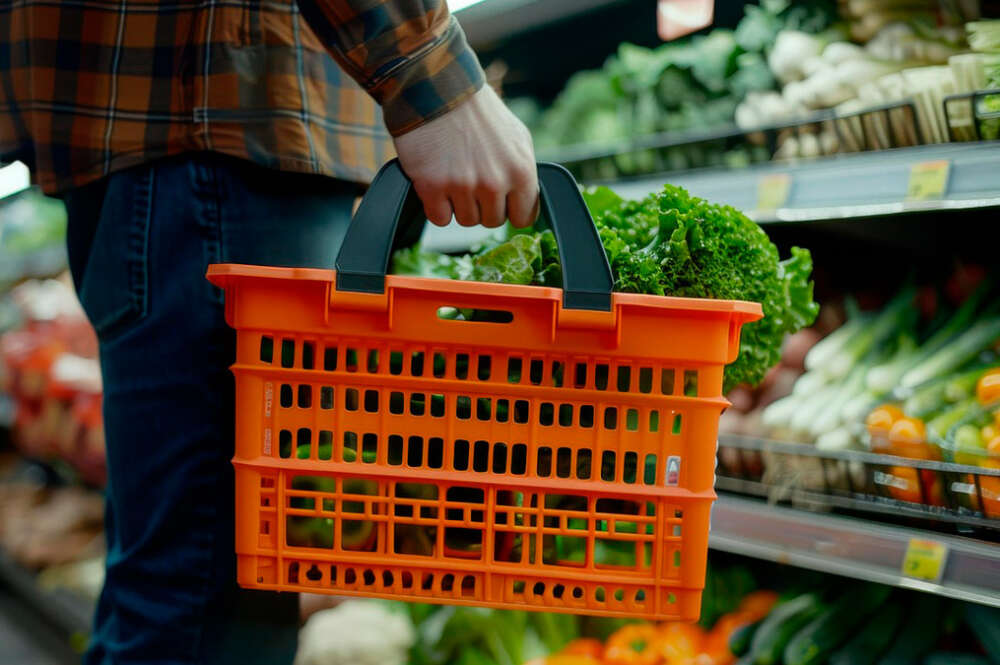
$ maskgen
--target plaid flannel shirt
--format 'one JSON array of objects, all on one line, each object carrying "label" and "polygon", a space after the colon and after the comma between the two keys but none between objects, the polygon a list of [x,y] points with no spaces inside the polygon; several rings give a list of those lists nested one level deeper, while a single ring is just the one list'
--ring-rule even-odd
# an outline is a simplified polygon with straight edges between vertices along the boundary
[{"label": "plaid flannel shirt", "polygon": [[0,159],[23,159],[44,190],[51,193],[84,184],[116,170],[186,151],[210,150],[245,158],[266,166],[366,182],[394,152],[387,132],[397,136],[455,107],[481,87],[485,76],[444,0],[0,0]]}]

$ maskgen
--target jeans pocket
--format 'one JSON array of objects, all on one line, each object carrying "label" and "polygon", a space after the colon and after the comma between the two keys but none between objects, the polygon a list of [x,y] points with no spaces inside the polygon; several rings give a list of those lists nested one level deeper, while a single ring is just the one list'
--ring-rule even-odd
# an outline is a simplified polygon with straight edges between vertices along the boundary
[{"label": "jeans pocket", "polygon": [[100,339],[107,340],[121,334],[146,316],[148,308],[148,259],[149,231],[152,211],[154,174],[153,167],[147,166],[120,172],[109,177],[79,291],[79,297],[85,311]]}]

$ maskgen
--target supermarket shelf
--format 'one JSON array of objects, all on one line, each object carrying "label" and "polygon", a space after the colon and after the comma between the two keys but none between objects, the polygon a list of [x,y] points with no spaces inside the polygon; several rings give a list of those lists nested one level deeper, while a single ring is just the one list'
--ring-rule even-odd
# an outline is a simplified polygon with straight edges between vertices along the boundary
[{"label": "supermarket shelf", "polygon": [[485,0],[455,13],[471,45],[478,48],[500,39],[504,39],[534,28],[540,27],[590,11],[622,2],[624,0]]},{"label": "supermarket shelf", "polygon": [[53,629],[66,639],[68,643],[80,643],[90,631],[93,607],[81,597],[68,591],[46,591],[39,587],[33,575],[14,561],[5,553],[0,550],[0,584],[38,615]]},{"label": "supermarket shelf", "polygon": [[[965,601],[1000,607],[1000,546],[975,540],[892,526],[860,519],[822,514],[771,505],[763,501],[741,498],[722,494],[713,508],[710,538],[710,548],[844,576],[932,593]],[[901,571],[907,548],[912,538],[933,541],[947,547],[948,553],[941,579],[935,582],[904,576]]]},{"label": "supermarket shelf", "polygon": [[[1000,146],[994,142],[918,146],[885,151],[847,154],[807,161],[762,164],[740,170],[708,170],[663,174],[609,183],[612,188],[626,198],[640,198],[658,189],[666,182],[682,186],[695,195],[747,211],[749,216],[761,223],[785,223],[858,219],[919,212],[1000,208],[1000,180],[995,176],[1000,168]],[[950,166],[949,181],[944,195],[941,199],[914,201],[906,198],[911,170],[915,164],[948,159]],[[786,201],[778,210],[764,211],[757,209],[762,178],[786,174],[791,182]]]}]

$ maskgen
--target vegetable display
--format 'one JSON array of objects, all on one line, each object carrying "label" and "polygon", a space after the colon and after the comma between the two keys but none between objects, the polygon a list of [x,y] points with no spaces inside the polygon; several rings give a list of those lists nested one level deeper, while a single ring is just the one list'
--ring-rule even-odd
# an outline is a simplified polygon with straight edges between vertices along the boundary
[{"label": "vegetable display", "polygon": [[[737,104],[749,93],[773,89],[776,83],[767,63],[767,52],[779,31],[787,28],[811,33],[823,31],[836,19],[835,3],[825,0],[792,3],[786,0],[765,0],[760,6],[747,5],[744,17],[734,30],[720,29],[650,49],[624,42],[601,70],[576,72],[548,109],[538,114],[537,103],[523,99],[511,100],[511,106],[531,128],[538,150],[573,144],[610,145],[657,133],[716,128],[731,125]],[[610,177],[668,169],[679,169],[721,164],[740,165],[758,159],[742,148],[727,151],[694,144],[662,152],[647,150],[627,151],[602,161],[593,176]]]},{"label": "vegetable display", "polygon": [[[813,442],[821,449],[834,450],[871,448],[877,452],[891,452],[888,440],[893,425],[901,419],[914,427],[940,438],[971,408],[977,380],[991,368],[1000,365],[1000,313],[996,278],[987,275],[950,313],[943,305],[939,316],[925,321],[919,320],[917,304],[918,288],[906,286],[876,313],[861,313],[848,299],[846,323],[810,348],[804,357],[804,371],[787,389],[788,394],[768,404],[762,411],[761,426],[767,436],[801,442]],[[893,438],[902,440],[905,433],[901,424]]]},{"label": "vegetable display", "polygon": [[[813,323],[819,309],[812,296],[812,258],[806,249],[793,248],[791,257],[780,261],[777,249],[758,225],[732,207],[713,204],[688,194],[684,189],[669,185],[639,202],[623,200],[606,187],[585,192],[585,199],[597,226],[615,278],[615,291],[702,298],[748,300],[763,304],[764,320],[743,326],[739,358],[725,369],[725,390],[739,384],[758,384],[779,358],[784,337]],[[450,257],[412,248],[396,252],[392,269],[396,273],[521,284],[562,285],[559,257],[552,231],[537,231],[514,234],[509,240],[466,256]]]}]

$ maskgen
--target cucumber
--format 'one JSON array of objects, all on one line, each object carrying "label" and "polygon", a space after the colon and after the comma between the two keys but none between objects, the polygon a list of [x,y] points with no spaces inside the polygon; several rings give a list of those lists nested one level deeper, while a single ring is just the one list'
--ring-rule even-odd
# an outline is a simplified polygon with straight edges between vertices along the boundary
[{"label": "cucumber", "polygon": [[891,590],[888,586],[873,584],[865,584],[841,596],[832,607],[808,624],[791,639],[783,652],[785,665],[815,665],[825,661],[833,650],[842,645],[848,638],[889,596]]},{"label": "cucumber", "polygon": [[902,625],[887,653],[878,661],[878,665],[912,665],[919,662],[937,646],[941,632],[941,620],[942,605],[939,597],[928,594],[918,594],[914,599],[911,610],[904,617]]},{"label": "cucumber", "polygon": [[776,665],[781,662],[781,655],[786,645],[799,630],[815,618],[824,608],[817,594],[804,594],[777,606],[761,623],[751,641],[750,653],[755,665]]},{"label": "cucumber", "polygon": [[866,625],[850,639],[843,647],[836,651],[830,659],[829,665],[873,665],[888,648],[900,624],[902,617],[901,605],[897,602],[888,602],[876,611]]},{"label": "cucumber", "polygon": [[965,614],[966,622],[981,644],[993,663],[1000,664],[1000,610],[973,603],[965,603]]},{"label": "cucumber", "polygon": [[742,656],[747,655],[750,651],[751,642],[755,633],[764,620],[745,624],[734,630],[730,636],[728,644],[731,653],[736,656]]},{"label": "cucumber", "polygon": [[991,661],[985,657],[974,654],[960,653],[944,651],[938,651],[930,654],[924,658],[921,665],[990,665]]}]

